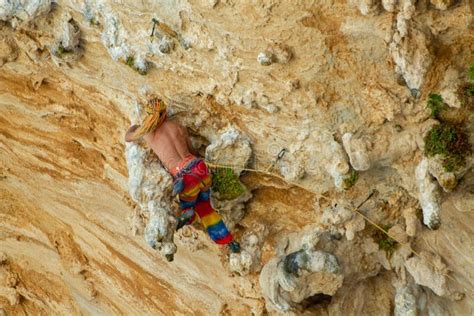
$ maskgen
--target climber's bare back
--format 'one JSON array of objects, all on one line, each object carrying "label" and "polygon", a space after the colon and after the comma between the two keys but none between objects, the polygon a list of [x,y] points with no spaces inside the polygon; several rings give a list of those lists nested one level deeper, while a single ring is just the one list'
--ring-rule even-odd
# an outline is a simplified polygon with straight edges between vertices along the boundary
[{"label": "climber's bare back", "polygon": [[148,145],[156,154],[164,166],[169,170],[175,168],[184,158],[190,154],[188,135],[186,128],[176,122],[166,120],[163,124],[154,131],[149,133],[144,136],[144,139]]}]

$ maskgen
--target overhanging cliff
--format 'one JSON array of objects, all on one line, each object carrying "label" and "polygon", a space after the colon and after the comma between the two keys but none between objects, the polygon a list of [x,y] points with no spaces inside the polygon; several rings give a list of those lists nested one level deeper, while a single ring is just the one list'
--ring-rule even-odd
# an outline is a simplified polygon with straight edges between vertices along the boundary
[{"label": "overhanging cliff", "polygon": [[[230,0],[162,1],[77,1],[17,0],[0,2],[0,256],[0,314],[256,314],[284,312],[331,315],[354,314],[467,314],[473,309],[472,246],[474,199],[473,159],[468,150],[445,153],[437,142],[446,132],[473,145],[473,81],[468,70],[474,60],[473,9],[470,1],[234,1]],[[170,194],[170,178],[152,154],[142,144],[125,146],[122,138],[131,121],[136,121],[146,94],[155,92],[167,101],[170,113],[190,130],[194,146],[211,162],[263,171],[241,173],[245,191],[235,199],[227,200],[217,193],[214,202],[242,244],[243,254],[229,256],[226,250],[212,244],[200,226],[186,228],[174,235],[172,216],[177,209]],[[353,210],[372,193],[376,192],[359,210]],[[162,255],[176,252],[172,264]],[[384,228],[396,241],[379,231]]]}]

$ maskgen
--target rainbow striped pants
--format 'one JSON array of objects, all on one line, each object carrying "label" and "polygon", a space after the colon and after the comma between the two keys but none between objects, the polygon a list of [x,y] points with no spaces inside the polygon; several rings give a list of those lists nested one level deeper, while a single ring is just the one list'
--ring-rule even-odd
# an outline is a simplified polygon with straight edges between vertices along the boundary
[{"label": "rainbow striped pants", "polygon": [[196,158],[188,163],[178,175],[183,184],[183,188],[179,194],[180,207],[183,213],[191,209],[195,211],[193,216],[187,224],[192,224],[199,218],[211,239],[218,244],[227,244],[233,241],[233,236],[228,230],[221,217],[213,208],[210,201],[210,190],[212,183],[212,176],[203,160]]}]

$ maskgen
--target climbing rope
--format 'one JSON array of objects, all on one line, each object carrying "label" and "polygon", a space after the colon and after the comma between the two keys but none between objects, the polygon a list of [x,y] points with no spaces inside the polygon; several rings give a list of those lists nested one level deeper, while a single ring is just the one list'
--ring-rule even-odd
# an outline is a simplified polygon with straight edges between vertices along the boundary
[{"label": "climbing rope", "polygon": [[[330,201],[330,199],[306,186],[286,179],[282,176],[278,174],[268,171],[273,168],[274,164],[273,162],[266,170],[261,170],[245,167],[236,166],[212,163],[213,162],[206,161],[206,164],[211,168],[226,168],[239,171],[244,171],[258,173],[277,178],[292,186],[297,187],[305,191],[314,195],[319,199],[321,198]],[[429,265],[433,267],[436,272],[438,270],[437,266],[425,258],[418,252],[414,250],[411,246],[409,242],[405,243],[388,233],[388,231],[382,227],[369,217],[360,211],[360,207],[364,204],[374,195],[376,191],[374,189],[365,200],[356,207],[350,210],[363,218],[374,227],[401,245],[407,245],[412,252],[414,254],[418,257],[425,260]],[[458,284],[463,288],[466,293],[470,291],[462,286],[460,282],[449,274],[445,274],[444,276]],[[474,296],[474,288],[469,295]],[[280,157],[282,150],[279,155]],[[451,269],[448,270],[452,271]]]},{"label": "climbing rope", "polygon": [[[260,170],[246,167],[218,164],[206,161],[206,164],[211,168],[226,168],[234,170],[252,172],[262,174],[279,179],[284,182],[301,189],[316,196],[319,199],[330,201],[330,199],[306,186],[286,179],[281,175],[271,172],[278,161],[283,157],[287,150],[283,148],[278,154],[277,159],[270,164],[265,170]],[[413,254],[420,258],[425,260],[436,272],[437,268],[436,265],[421,256],[421,254],[414,250],[409,243],[405,243],[393,236],[386,230],[369,217],[360,211],[360,207],[370,199],[374,195],[375,191],[374,189],[363,202],[356,207],[351,209],[351,211],[357,214],[366,220],[370,224],[377,229],[382,232],[387,236],[401,245],[407,245]],[[461,285],[461,283],[449,274],[445,274],[444,276],[458,284],[463,288],[465,292],[469,292],[466,288]],[[469,295],[474,296],[474,288]],[[179,103],[173,102],[174,107]]]}]

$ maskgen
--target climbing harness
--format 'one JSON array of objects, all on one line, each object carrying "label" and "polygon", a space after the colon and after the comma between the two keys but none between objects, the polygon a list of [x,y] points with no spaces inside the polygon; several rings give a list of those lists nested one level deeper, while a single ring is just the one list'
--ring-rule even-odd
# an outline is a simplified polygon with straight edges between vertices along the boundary
[{"label": "climbing harness", "polygon": [[130,127],[126,134],[125,138],[126,142],[135,141],[144,136],[144,135],[153,131],[162,125],[165,120],[167,116],[166,107],[165,103],[159,98],[155,97],[150,99],[149,99],[145,107],[145,111],[147,112],[147,116],[143,121],[142,125],[134,125]]},{"label": "climbing harness", "polygon": [[200,179],[190,171],[202,160],[198,158],[194,158],[194,159],[188,161],[185,167],[184,167],[178,171],[174,177],[173,186],[173,193],[172,191],[173,196],[178,194],[182,192],[183,191],[185,186],[183,176],[187,175]]}]

